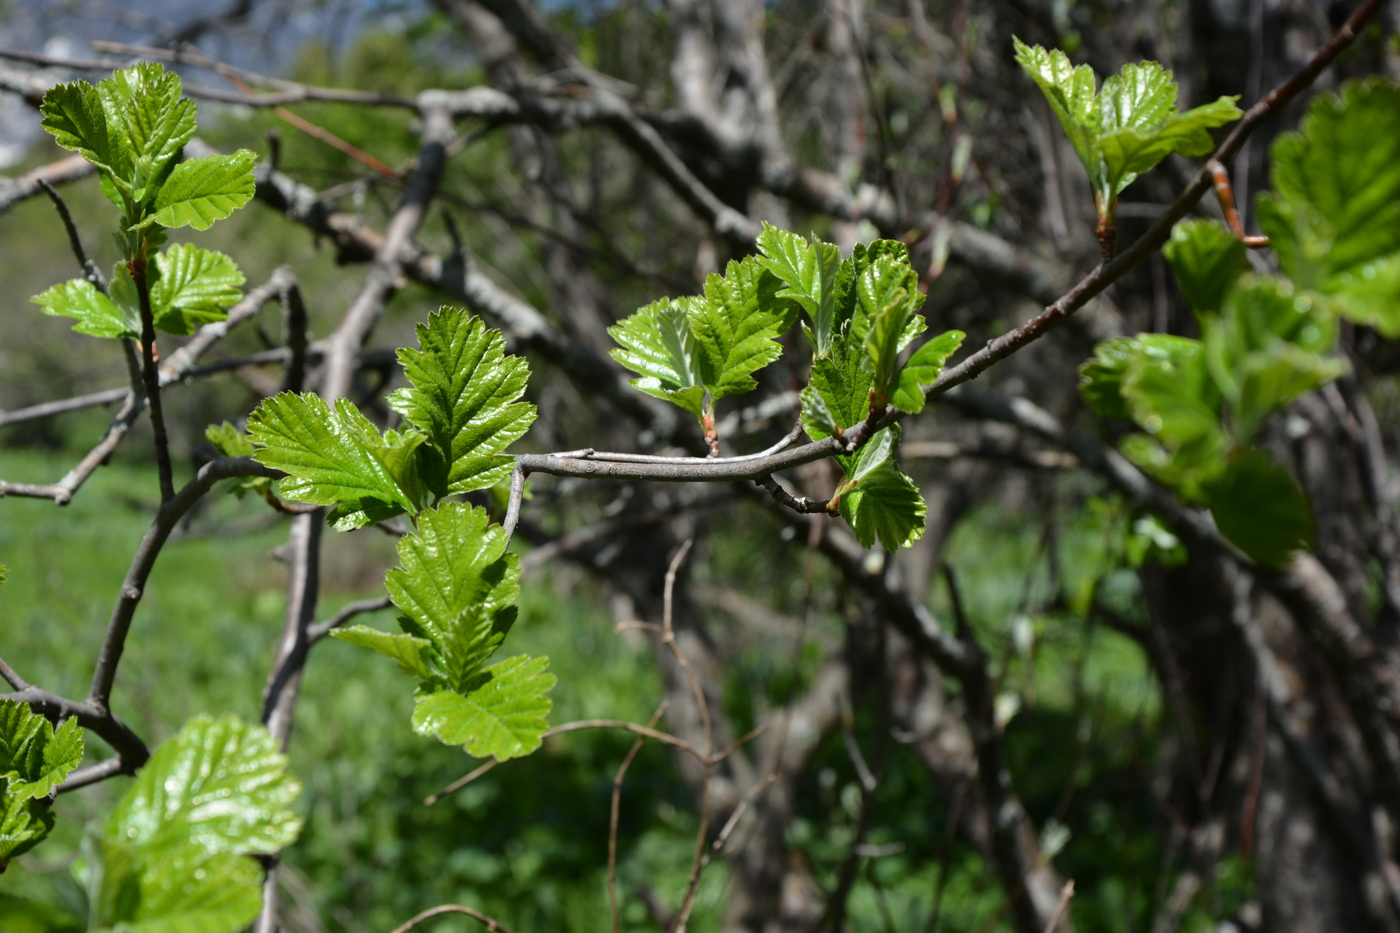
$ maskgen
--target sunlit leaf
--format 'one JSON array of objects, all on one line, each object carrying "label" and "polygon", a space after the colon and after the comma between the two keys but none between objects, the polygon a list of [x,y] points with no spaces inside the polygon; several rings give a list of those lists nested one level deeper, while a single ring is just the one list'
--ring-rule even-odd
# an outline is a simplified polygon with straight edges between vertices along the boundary
[{"label": "sunlit leaf", "polygon": [[814,234],[809,241],[766,223],[756,242],[763,256],[759,261],[779,278],[785,286],[776,296],[791,298],[805,311],[811,324],[817,357],[829,354],[831,343],[842,323],[838,311],[839,282],[843,264],[839,251],[835,245],[820,241]]},{"label": "sunlit leaf", "polygon": [[1016,60],[1042,90],[1059,120],[1077,155],[1093,177],[1098,162],[1096,143],[1101,130],[1101,112],[1096,97],[1096,78],[1092,69],[1087,65],[1074,66],[1065,53],[1057,49],[1048,51],[1040,46],[1029,46],[1013,36]]},{"label": "sunlit leaf", "polygon": [[786,311],[786,303],[775,300],[781,281],[754,256],[740,262],[730,261],[723,276],[712,274],[706,280],[704,297],[688,305],[691,328],[699,348],[701,382],[714,399],[752,390],[758,384],[751,374],[779,357],[782,347],[775,341],[792,324],[792,315]]},{"label": "sunlit leaf", "polygon": [[802,417],[805,431],[814,439],[822,439],[834,433],[834,426],[846,430],[865,420],[869,412],[872,378],[865,366],[865,349],[850,335],[851,327],[849,322],[834,339],[828,355],[814,360],[809,384],[802,392]]},{"label": "sunlit leaf", "polygon": [[46,802],[30,798],[23,799],[7,793],[0,797],[0,871],[4,868],[10,860],[32,849],[46,837],[53,827],[54,819],[51,807]]},{"label": "sunlit leaf", "polygon": [[404,634],[394,634],[360,625],[335,629],[330,632],[331,636],[340,640],[372,649],[398,662],[401,670],[407,674],[425,679],[436,676],[429,665],[428,656],[432,643],[427,639]]},{"label": "sunlit leaf", "polygon": [[342,527],[358,527],[415,509],[415,502],[384,462],[366,447],[366,439],[378,443],[378,433],[346,399],[338,399],[334,409],[314,394],[284,393],[263,401],[249,417],[248,432],[257,449],[254,455],[261,463],[290,474],[281,482],[280,493],[288,499],[320,505],[342,505],[338,519]]},{"label": "sunlit leaf", "polygon": [[865,366],[872,376],[873,387],[877,393],[888,395],[900,352],[907,342],[910,330],[925,297],[918,289],[918,274],[908,265],[884,258],[875,260],[857,279],[857,291],[861,316],[866,323],[865,348]]},{"label": "sunlit leaf", "polygon": [[240,289],[246,279],[235,262],[225,254],[187,244],[177,244],[155,257],[158,273],[150,290],[150,299],[156,328],[165,332],[180,335],[192,334],[199,325],[225,319],[228,307],[243,297]]},{"label": "sunlit leaf", "polygon": [[192,226],[197,230],[204,230],[246,204],[253,196],[255,185],[252,170],[257,158],[251,151],[241,149],[230,155],[215,155],[189,160],[178,165],[160,187],[152,207],[153,212],[143,224],[155,223],[168,228]]},{"label": "sunlit leaf", "polygon": [[914,414],[921,412],[925,402],[923,387],[936,381],[948,359],[958,350],[966,336],[962,331],[952,330],[932,338],[919,347],[899,371],[896,388],[891,394],[891,401],[899,409]]},{"label": "sunlit leaf", "polygon": [[1400,335],[1400,211],[1400,87],[1385,81],[1346,84],[1340,95],[1319,95],[1311,104],[1297,132],[1283,133],[1271,147],[1271,178],[1274,190],[1258,197],[1256,204],[1261,229],[1268,235],[1284,271],[1302,287],[1349,298],[1339,304],[1339,313],[1376,327],[1389,337]]},{"label": "sunlit leaf", "polygon": [[141,327],[139,316],[130,316],[86,279],[72,279],[48,289],[30,300],[42,307],[45,314],[76,319],[73,330],[94,336],[114,338],[139,338]]},{"label": "sunlit leaf", "polygon": [[460,693],[444,690],[421,689],[417,695],[413,717],[414,728],[421,734],[435,736],[445,744],[462,745],[469,755],[503,760],[528,754],[538,748],[548,726],[546,718],[553,704],[545,694],[554,686],[555,676],[544,671],[549,660],[521,655],[505,660],[484,670]]},{"label": "sunlit leaf", "polygon": [[412,624],[404,626],[411,635],[429,640],[436,659],[453,689],[458,689],[477,673],[503,640],[515,618],[514,602],[519,592],[519,573],[514,555],[506,554],[507,537],[499,525],[492,525],[485,509],[456,502],[447,502],[420,515],[416,533],[402,537],[398,549],[401,566],[390,571],[385,580],[392,599]]},{"label": "sunlit leaf", "polygon": [[424,474],[421,479],[436,496],[491,487],[508,476],[513,460],[502,451],[526,432],[536,416],[534,405],[518,401],[528,382],[529,367],[523,358],[505,355],[505,337],[462,309],[444,307],[416,329],[421,349],[402,348],[397,354],[411,385],[392,393],[387,402],[425,435],[429,442],[420,453]]},{"label": "sunlit leaf", "polygon": [[245,723],[230,714],[217,718],[203,715],[190,719],[177,736],[160,745],[105,821],[104,836],[146,854],[167,848],[178,851],[192,841],[207,853],[273,853],[293,842],[303,823],[293,806],[301,791],[300,783],[286,772],[286,759],[265,727]]},{"label": "sunlit leaf", "polygon": [[673,403],[698,417],[702,416],[705,392],[700,375],[700,350],[685,310],[688,300],[661,299],[640,309],[632,315],[607,330],[620,347],[612,351],[613,358],[629,369],[640,374],[640,378],[631,381],[631,385],[647,394]]},{"label": "sunlit leaf", "polygon": [[848,476],[839,489],[839,510],[863,547],[871,548],[877,539],[888,551],[907,546],[923,536],[927,507],[915,483],[898,468],[896,458],[900,437],[900,426],[894,425],[878,432],[852,457],[838,458]]},{"label": "sunlit leaf", "polygon": [[0,700],[0,778],[7,782],[4,792],[5,797],[22,801],[33,798],[46,797],[81,763],[84,752],[84,735],[76,719],[65,720],[57,729],[44,717],[33,712],[26,704],[11,700]]},{"label": "sunlit leaf", "polygon": [[196,130],[196,108],[194,103],[183,98],[180,77],[156,62],[141,62],[115,72],[97,85],[97,93],[102,102],[110,130],[120,136],[123,145],[132,155],[135,173],[130,177],[137,200],[145,200],[143,193],[159,183]]},{"label": "sunlit leaf", "polygon": [[239,933],[256,918],[262,904],[263,869],[250,858],[225,852],[210,852],[193,839],[179,840],[155,850],[146,850],[105,838],[89,854],[95,863],[97,889],[91,908],[91,929],[100,933]]},{"label": "sunlit leaf", "polygon": [[1087,65],[1073,66],[1064,52],[1028,46],[1013,37],[1016,59],[1044,92],[1090,177],[1097,208],[1104,217],[1111,217],[1119,194],[1133,180],[1171,154],[1202,155],[1210,152],[1214,144],[1207,130],[1240,118],[1241,112],[1235,104],[1236,98],[1222,97],[1212,103],[1179,114],[1177,103],[1177,87],[1170,73],[1154,62],[1125,65],[1119,74],[1106,78],[1101,92],[1095,93],[1096,77]]},{"label": "sunlit leaf", "polygon": [[42,125],[63,148],[79,152],[90,162],[112,175],[129,195],[130,189],[129,180],[133,170],[134,156],[124,136],[109,126],[102,100],[96,88],[84,81],[55,85],[47,91],[40,108],[43,115]]},{"label": "sunlit leaf", "polygon": [[254,450],[251,440],[247,434],[228,422],[223,422],[218,425],[212,425],[206,428],[205,437],[215,448],[222,457],[253,456]]}]

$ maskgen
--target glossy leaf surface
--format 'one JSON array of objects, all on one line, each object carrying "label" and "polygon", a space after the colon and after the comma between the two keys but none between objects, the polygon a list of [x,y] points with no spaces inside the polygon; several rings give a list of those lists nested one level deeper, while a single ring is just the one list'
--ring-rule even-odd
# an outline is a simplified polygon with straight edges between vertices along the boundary
[{"label": "glossy leaf surface", "polygon": [[192,841],[208,853],[273,853],[295,841],[303,822],[293,807],[301,791],[300,783],[286,772],[286,759],[265,727],[245,723],[230,714],[217,718],[201,715],[189,720],[178,735],[159,746],[105,822],[105,837],[144,853],[154,853],[167,848],[178,851]]},{"label": "glossy leaf surface", "polygon": [[546,717],[553,705],[546,694],[555,684],[555,676],[544,671],[549,660],[521,655],[505,660],[484,670],[461,692],[427,688],[419,691],[412,719],[414,727],[421,734],[434,736],[446,744],[462,745],[469,755],[503,760],[528,754],[538,748],[547,726]]},{"label": "glossy leaf surface", "polygon": [[501,452],[528,430],[535,417],[535,406],[519,401],[529,379],[529,367],[523,358],[505,355],[505,337],[462,309],[443,307],[417,328],[420,349],[403,348],[397,354],[411,385],[392,393],[387,402],[429,439],[421,454],[423,481],[436,496],[487,488],[507,477],[513,460]]}]

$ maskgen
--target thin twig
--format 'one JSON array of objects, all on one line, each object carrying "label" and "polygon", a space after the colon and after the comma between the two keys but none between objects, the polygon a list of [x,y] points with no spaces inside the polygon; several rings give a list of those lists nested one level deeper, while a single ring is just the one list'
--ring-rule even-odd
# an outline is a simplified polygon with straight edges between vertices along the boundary
[{"label": "thin twig", "polygon": [[69,239],[70,245],[85,279],[103,294],[107,294],[107,287],[104,277],[94,261],[89,257],[82,244],[81,239],[65,202],[54,186],[44,176],[37,176],[35,181],[50,198],[59,214]]},{"label": "thin twig", "polygon": [[293,281],[280,293],[284,312],[285,324],[284,328],[286,348],[289,354],[282,385],[284,391],[300,392],[304,387],[308,348],[308,315],[302,294],[297,283]]},{"label": "thin twig", "polygon": [[82,727],[98,735],[118,753],[125,773],[133,773],[150,758],[149,749],[141,737],[105,706],[94,703],[90,700],[81,702],[69,699],[31,685],[11,693],[0,695],[0,699],[26,703],[33,711],[54,721],[75,718]]},{"label": "thin twig", "polygon": [[[607,883],[612,933],[619,933],[619,914],[616,881],[618,827],[619,823],[621,790],[626,773],[645,742],[645,737],[639,737],[632,745],[614,777],[610,805],[607,868]],[[654,728],[666,710],[667,702],[663,700],[648,723],[648,728]]]},{"label": "thin twig", "polygon": [[[100,441],[57,483],[41,485],[0,481],[0,498],[9,495],[51,499],[59,506],[67,505],[78,490],[98,467],[104,463],[120,444],[143,409],[145,401],[135,385]],[[288,266],[277,268],[266,283],[248,292],[245,297],[230,309],[225,320],[205,325],[185,344],[167,358],[161,368],[159,378],[162,386],[183,380],[190,375],[200,357],[232,329],[256,315],[264,303],[295,282],[295,277]]]},{"label": "thin twig", "polygon": [[811,499],[805,496],[797,496],[791,493],[769,473],[754,480],[755,484],[764,488],[782,505],[800,514],[836,514],[836,510],[831,506],[830,502]]},{"label": "thin twig", "polygon": [[702,684],[675,638],[673,611],[674,584],[681,564],[693,545],[693,539],[688,539],[673,557],[665,577],[663,604],[662,638],[678,662],[690,686],[699,711],[706,743],[706,754],[696,843],[685,896],[670,928],[670,933],[684,933],[689,916],[694,907],[702,871],[712,803],[711,796],[715,763],[712,757],[714,753],[714,740],[713,725]]},{"label": "thin twig", "polygon": [[363,614],[381,611],[394,605],[388,594],[383,596],[359,600],[348,604],[330,618],[310,627],[307,634],[308,643],[313,644],[325,637],[333,630],[341,626],[354,617]]},{"label": "thin twig", "polygon": [[1058,928],[1072,898],[1075,890],[1075,883],[1073,879],[1069,879],[1064,883],[1055,911],[1045,929],[1045,933],[1054,933]]},{"label": "thin twig", "polygon": [[438,916],[455,913],[466,915],[476,920],[485,926],[487,930],[493,933],[513,933],[510,929],[501,924],[493,918],[475,909],[459,905],[441,905],[422,912],[395,929],[390,933],[406,933],[425,921]]},{"label": "thin twig", "polygon": [[[156,359],[156,337],[150,293],[149,259],[143,254],[127,262],[138,296],[141,324],[141,370],[144,393],[153,431],[162,503],[168,502],[175,494],[169,443],[163,412],[159,374]],[[141,248],[145,249],[144,237]]]}]

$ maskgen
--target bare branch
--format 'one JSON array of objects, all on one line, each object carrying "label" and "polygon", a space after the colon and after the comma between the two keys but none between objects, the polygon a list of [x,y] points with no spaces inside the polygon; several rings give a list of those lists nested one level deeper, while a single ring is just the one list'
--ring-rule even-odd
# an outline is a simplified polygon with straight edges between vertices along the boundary
[{"label": "bare branch", "polygon": [[97,711],[99,715],[108,713],[111,691],[130,626],[150,573],[166,540],[184,514],[219,480],[241,476],[258,476],[277,479],[285,475],[248,457],[217,459],[202,466],[193,479],[174,496],[161,504],[155,520],[138,547],[124,581],[99,653],[86,705]]}]

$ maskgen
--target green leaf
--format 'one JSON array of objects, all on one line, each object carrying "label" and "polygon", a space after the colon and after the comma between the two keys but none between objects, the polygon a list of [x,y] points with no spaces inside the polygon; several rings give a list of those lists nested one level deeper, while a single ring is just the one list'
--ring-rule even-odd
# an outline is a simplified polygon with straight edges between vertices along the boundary
[{"label": "green leaf", "polygon": [[124,149],[131,153],[134,169],[131,180],[135,201],[148,200],[151,188],[159,184],[196,130],[196,108],[194,102],[183,99],[179,76],[152,62],[142,62],[117,72],[96,86],[111,132],[119,138]]},{"label": "green leaf", "polygon": [[1016,60],[1042,90],[1059,120],[1077,155],[1089,171],[1092,180],[1098,167],[1097,141],[1101,131],[1101,111],[1096,98],[1096,76],[1088,65],[1073,66],[1066,54],[1058,49],[1049,51],[1040,46],[1028,46],[1013,35]]},{"label": "green leaf", "polygon": [[1341,272],[1330,280],[1325,287],[1335,299],[1335,306],[1342,315],[1356,323],[1376,328],[1383,336],[1392,339],[1400,336],[1400,252],[1390,256],[1365,263],[1358,267]]},{"label": "green leaf", "polygon": [[766,268],[759,258],[750,256],[741,262],[730,261],[723,276],[712,274],[706,279],[704,299],[693,302],[688,309],[692,332],[701,351],[699,356],[701,380],[713,400],[752,390],[758,384],[751,374],[777,359],[783,351],[776,339],[791,326],[792,316],[776,298],[780,280]]},{"label": "green leaf", "polygon": [[392,634],[361,625],[333,629],[329,635],[340,640],[370,648],[398,662],[401,670],[407,674],[425,679],[429,679],[435,676],[428,659],[432,644],[428,639],[402,634]]},{"label": "green leaf", "polygon": [[410,620],[405,631],[430,641],[434,655],[453,689],[459,689],[476,675],[502,641],[516,617],[513,603],[519,594],[519,573],[514,555],[506,554],[507,536],[499,525],[492,525],[485,509],[456,502],[447,502],[420,515],[416,534],[404,536],[397,545],[401,566],[390,571],[385,580],[392,599]]},{"label": "green leaf", "polygon": [[1106,79],[1100,98],[1102,135],[1098,142],[1104,165],[1104,183],[1110,200],[1116,200],[1118,194],[1140,174],[1150,169],[1172,153],[1188,156],[1206,155],[1214,149],[1214,142],[1207,129],[1234,121],[1243,115],[1234,102],[1239,98],[1224,97],[1181,114],[1177,112],[1177,88],[1171,73],[1154,61],[1138,65],[1126,64],[1120,74]]},{"label": "green leaf", "polygon": [[1241,361],[1238,398],[1235,404],[1236,435],[1240,441],[1248,441],[1266,416],[1347,373],[1350,368],[1344,359],[1310,353],[1291,343],[1280,342],[1267,350],[1251,353]]},{"label": "green leaf", "polygon": [[1225,97],[1182,114],[1177,111],[1177,88],[1170,73],[1154,62],[1125,65],[1118,75],[1106,79],[1101,93],[1095,94],[1095,77],[1088,65],[1073,67],[1064,52],[1028,46],[1013,37],[1017,60],[1045,94],[1088,173],[1099,215],[1111,218],[1119,194],[1133,180],[1171,154],[1200,155],[1210,152],[1214,145],[1207,129],[1225,124],[1242,116],[1233,98]]},{"label": "green leaf", "polygon": [[157,329],[176,335],[190,335],[199,325],[226,319],[226,306],[236,303],[242,296],[240,288],[246,279],[236,263],[228,255],[187,244],[178,244],[156,256],[157,275],[150,289],[150,299]]},{"label": "green leaf", "polygon": [[76,320],[73,330],[94,336],[116,338],[139,338],[141,324],[138,316],[133,318],[87,280],[73,279],[48,289],[30,300],[42,307],[44,314],[68,317]]},{"label": "green leaf", "polygon": [[523,358],[505,355],[505,337],[463,310],[444,307],[416,329],[421,350],[401,349],[397,355],[412,386],[392,393],[387,402],[425,435],[429,441],[421,451],[423,480],[436,497],[488,488],[508,478],[514,460],[501,452],[527,431],[535,417],[535,406],[518,401],[529,381],[529,367]]},{"label": "green leaf", "polygon": [[809,383],[802,393],[802,417],[805,431],[816,441],[834,434],[836,428],[847,429],[865,420],[869,412],[872,377],[865,367],[865,352],[863,346],[851,336],[852,325],[848,323],[833,340],[828,356],[815,359]]},{"label": "green leaf", "polygon": [[257,158],[251,151],[241,149],[230,155],[217,155],[189,160],[178,165],[160,187],[153,205],[153,213],[135,227],[139,229],[154,223],[171,229],[189,225],[198,230],[204,230],[247,203],[253,195],[255,186],[252,170]]},{"label": "green leaf", "polygon": [[[247,434],[228,422],[224,422],[219,425],[212,425],[206,428],[205,437],[221,457],[253,456],[255,452],[251,440]],[[256,476],[246,476],[230,478],[228,490],[240,499],[252,493],[274,503],[276,498],[273,492],[273,480],[266,477]]]},{"label": "green leaf", "polygon": [[218,425],[212,425],[206,428],[205,437],[222,457],[254,456],[254,449],[251,440],[248,435],[230,423],[226,421]]},{"label": "green leaf", "polygon": [[899,409],[914,414],[921,412],[925,402],[923,387],[936,381],[946,362],[958,349],[966,336],[964,332],[952,330],[931,339],[919,347],[901,369],[897,379],[897,386],[891,397],[892,403]]},{"label": "green leaf", "polygon": [[808,240],[766,223],[757,240],[757,245],[763,255],[758,261],[779,278],[785,286],[776,296],[792,298],[806,313],[811,324],[817,357],[828,356],[832,342],[842,323],[838,311],[838,296],[843,263],[837,246],[821,241],[814,235]]},{"label": "green leaf", "polygon": [[924,300],[923,294],[918,291],[918,274],[909,266],[890,259],[881,258],[874,261],[857,279],[857,291],[861,317],[868,323],[865,338],[865,367],[871,373],[874,390],[879,394],[888,396],[900,352],[907,343],[910,329]]},{"label": "green leaf", "polygon": [[468,754],[482,758],[490,756],[500,760],[523,756],[537,749],[548,726],[545,718],[553,705],[546,695],[555,683],[554,675],[544,672],[549,659],[522,656],[505,660],[484,670],[460,694],[444,690],[420,689],[415,702],[412,725],[421,734],[436,737],[445,744],[462,745]]},{"label": "green leaf", "polygon": [[[1179,369],[1192,374],[1191,390],[1199,395],[1205,394],[1204,373],[1200,366],[1201,346],[1199,341],[1172,335],[1142,334],[1131,338],[1116,338],[1099,343],[1095,348],[1095,357],[1080,367],[1080,390],[1087,403],[1101,417],[1139,420],[1139,425],[1156,434],[1161,428],[1152,418],[1153,398],[1140,394],[1141,370],[1151,366],[1162,367],[1167,376]],[[1149,379],[1148,393],[1160,385],[1161,379]],[[1162,404],[1170,408],[1171,399],[1163,399]],[[1132,391],[1125,391],[1125,379]]]},{"label": "green leaf", "polygon": [[334,518],[342,529],[359,527],[416,509],[414,500],[398,481],[409,482],[409,476],[396,476],[386,464],[385,450],[367,450],[366,440],[381,448],[392,446],[381,442],[378,433],[348,400],[338,399],[334,410],[315,394],[282,393],[261,403],[249,417],[248,432],[256,448],[255,457],[262,463],[290,474],[281,482],[280,493],[290,499],[320,505],[342,504]]},{"label": "green leaf", "polygon": [[1138,339],[1139,353],[1124,370],[1120,389],[1135,422],[1142,428],[1169,446],[1183,446],[1220,432],[1217,410],[1221,398],[1209,379],[1200,342],[1183,338],[1163,339],[1164,335],[1155,335],[1155,340]]},{"label": "green leaf", "polygon": [[30,850],[45,838],[52,829],[54,821],[52,811],[47,802],[30,798],[25,800],[7,793],[0,797],[0,872],[4,869],[9,861]]},{"label": "green leaf", "polygon": [[661,299],[640,309],[634,314],[608,329],[608,333],[622,346],[611,353],[614,359],[629,369],[640,374],[640,378],[630,381],[632,386],[649,395],[673,403],[698,417],[702,417],[705,391],[701,382],[699,358],[701,351],[693,333],[685,310],[688,301]]},{"label": "green leaf", "polygon": [[4,799],[19,801],[47,797],[81,763],[84,752],[84,737],[76,719],[65,720],[56,730],[48,719],[31,711],[27,704],[11,700],[0,700],[0,779],[7,781],[4,791]]},{"label": "green leaf", "polygon": [[1336,321],[1329,303],[1314,293],[1298,293],[1292,283],[1280,278],[1245,275],[1227,292],[1220,315],[1202,320],[1202,340],[1211,376],[1233,408],[1238,439],[1247,443],[1265,415],[1346,371],[1340,360],[1323,357],[1335,345]]},{"label": "green leaf", "polygon": [[1247,269],[1244,244],[1217,222],[1196,218],[1179,222],[1173,229],[1171,239],[1163,248],[1163,254],[1171,264],[1188,303],[1197,315],[1221,310],[1227,288]]},{"label": "green leaf", "polygon": [[1394,256],[1400,251],[1400,86],[1379,80],[1345,85],[1340,95],[1318,95],[1296,132],[1282,134],[1271,147],[1271,176],[1274,192],[1261,195],[1256,203],[1260,226],[1277,252],[1282,269],[1302,287],[1352,299],[1339,304],[1340,314],[1377,327],[1388,337],[1400,336],[1400,269]]},{"label": "green leaf", "polygon": [[79,152],[86,159],[115,178],[123,193],[129,194],[134,155],[122,133],[113,131],[109,124],[102,99],[96,88],[84,81],[57,85],[46,92],[40,108],[43,118],[41,124],[55,139],[60,147]]},{"label": "green leaf", "polygon": [[1293,551],[1307,548],[1313,535],[1313,521],[1307,498],[1287,471],[1276,464],[1262,451],[1253,450],[1232,460],[1227,469],[1209,489],[1209,504],[1219,529],[1224,536],[1261,565],[1277,567],[1285,563]]},{"label": "green leaf", "polygon": [[892,551],[911,544],[923,536],[927,507],[914,481],[899,470],[895,459],[900,437],[898,424],[877,432],[853,457],[838,458],[848,475],[838,491],[840,511],[863,547],[870,548],[877,538],[886,549]]},{"label": "green leaf", "polygon": [[263,869],[252,859],[228,853],[207,851],[194,840],[182,840],[153,852],[142,851],[106,838],[90,853],[98,889],[91,893],[91,929],[105,933],[238,933],[255,920],[262,906]]},{"label": "green leaf", "polygon": [[179,854],[193,841],[206,853],[270,854],[292,844],[303,823],[293,806],[302,789],[298,781],[286,773],[286,759],[265,727],[245,723],[230,714],[217,718],[200,715],[188,721],[177,736],[160,745],[104,823],[104,836],[151,858],[166,849]]}]

